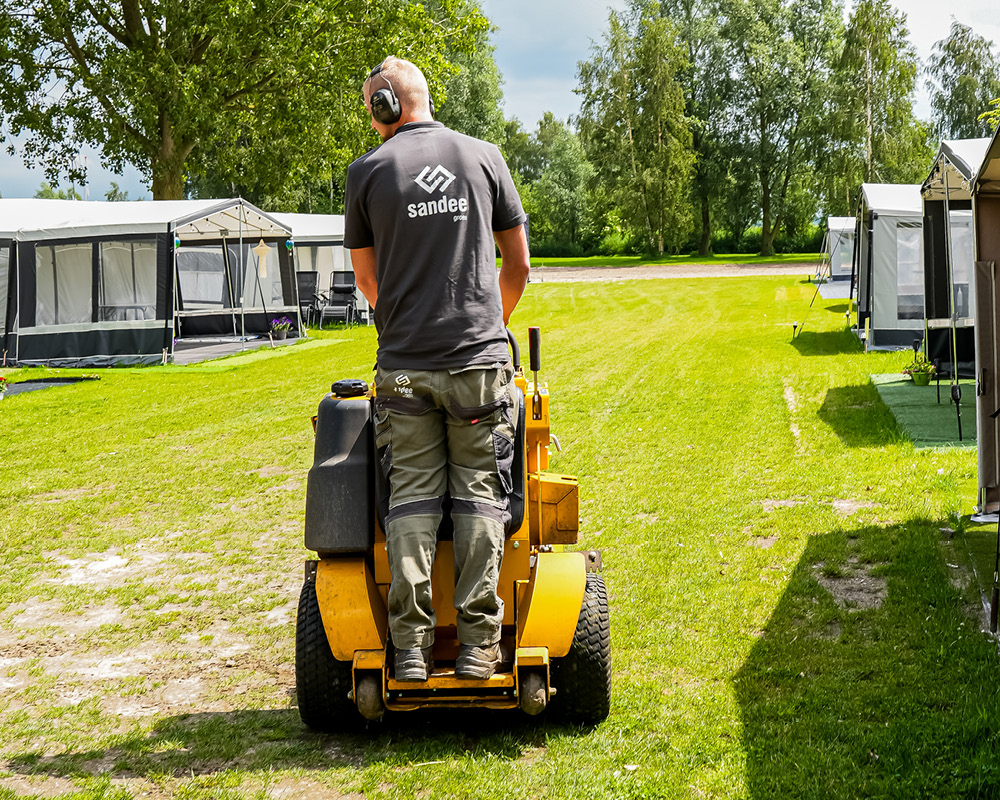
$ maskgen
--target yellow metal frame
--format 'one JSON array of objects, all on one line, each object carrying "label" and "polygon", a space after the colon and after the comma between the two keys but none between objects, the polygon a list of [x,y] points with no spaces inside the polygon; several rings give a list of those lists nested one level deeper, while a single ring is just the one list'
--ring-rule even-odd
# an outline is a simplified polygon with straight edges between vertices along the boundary
[{"label": "yellow metal frame", "polygon": [[546,647],[550,657],[563,657],[569,652],[579,617],[586,586],[586,563],[584,554],[579,552],[539,552],[529,580],[520,582],[518,598],[518,629],[517,642],[519,648]]}]

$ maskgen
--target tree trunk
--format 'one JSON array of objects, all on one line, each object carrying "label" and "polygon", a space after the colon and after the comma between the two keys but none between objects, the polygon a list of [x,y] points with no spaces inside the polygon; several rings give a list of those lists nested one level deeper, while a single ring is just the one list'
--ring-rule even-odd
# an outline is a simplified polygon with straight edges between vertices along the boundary
[{"label": "tree trunk", "polygon": [[761,248],[760,256],[770,256],[774,254],[773,247],[773,231],[771,225],[771,197],[769,181],[769,170],[765,169],[761,169],[760,173],[762,194],[761,211],[762,209],[762,225]]},{"label": "tree trunk", "polygon": [[168,112],[162,111],[159,118],[160,136],[160,144],[158,153],[152,169],[153,174],[152,189],[153,200],[179,200],[184,198],[184,173],[183,168],[187,158],[194,149],[194,144],[176,140],[174,127]]},{"label": "tree trunk", "polygon": [[701,196],[701,215],[702,223],[701,238],[698,251],[698,256],[707,256],[712,254],[711,243],[711,233],[710,216],[709,199],[707,195]]}]

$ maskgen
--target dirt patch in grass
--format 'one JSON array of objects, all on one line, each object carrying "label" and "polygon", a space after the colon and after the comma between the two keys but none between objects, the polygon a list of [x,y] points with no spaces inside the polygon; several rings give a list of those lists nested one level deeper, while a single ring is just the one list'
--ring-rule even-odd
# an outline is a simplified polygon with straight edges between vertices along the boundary
[{"label": "dirt patch in grass", "polygon": [[857,559],[852,557],[847,560],[844,566],[834,575],[825,574],[826,566],[822,561],[813,567],[816,580],[833,598],[838,607],[848,609],[872,609],[881,607],[885,600],[887,592],[887,584],[884,578],[870,574],[875,565],[860,564]]}]

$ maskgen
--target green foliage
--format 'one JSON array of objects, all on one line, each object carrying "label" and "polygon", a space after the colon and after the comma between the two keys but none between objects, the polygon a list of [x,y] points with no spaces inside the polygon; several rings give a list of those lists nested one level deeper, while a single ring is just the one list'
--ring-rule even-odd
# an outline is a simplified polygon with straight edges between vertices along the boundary
[{"label": "green foliage", "polygon": [[119,202],[125,202],[129,200],[127,191],[122,191],[117,182],[112,181],[108,190],[105,194],[106,201]]},{"label": "green foliage", "polygon": [[609,15],[609,29],[602,44],[593,45],[591,60],[579,64],[581,104],[580,133],[587,153],[610,203],[619,211],[623,223],[632,234],[642,238],[651,253],[675,252],[687,241],[691,227],[690,192],[695,159],[679,76],[686,67],[684,51],[670,22],[646,9],[630,19],[613,11]]},{"label": "green foliage", "polygon": [[82,200],[82,196],[72,187],[68,189],[55,189],[47,182],[43,181],[33,197],[41,199],[80,200]]},{"label": "green foliage", "polygon": [[0,119],[13,133],[31,133],[24,152],[30,161],[43,161],[52,176],[68,165],[83,141],[94,144],[114,171],[129,162],[151,179],[154,199],[181,198],[185,175],[213,175],[217,180],[247,188],[246,196],[280,198],[307,178],[322,180],[341,171],[373,139],[360,105],[360,85],[369,67],[391,52],[418,62],[435,88],[452,72],[445,53],[470,49],[487,20],[460,0],[442,0],[429,6],[394,0],[370,3],[359,0],[311,0],[301,3],[270,4],[264,1],[190,3],[185,0],[126,0],[122,3],[37,3],[30,0],[12,0],[0,7]]},{"label": "green foliage", "polygon": [[937,41],[926,68],[935,133],[940,138],[952,139],[984,137],[992,132],[982,115],[989,107],[990,101],[1000,95],[1000,64],[994,51],[994,43],[979,35],[953,18],[948,38]]},{"label": "green foliage", "polygon": [[917,60],[914,48],[909,41],[905,14],[896,10],[888,0],[863,0],[854,7],[847,29],[843,50],[834,75],[835,111],[831,119],[829,149],[824,176],[826,208],[832,214],[852,214],[861,182],[906,183],[920,182],[925,176],[933,157],[929,126],[915,119],[912,106],[917,74]]}]

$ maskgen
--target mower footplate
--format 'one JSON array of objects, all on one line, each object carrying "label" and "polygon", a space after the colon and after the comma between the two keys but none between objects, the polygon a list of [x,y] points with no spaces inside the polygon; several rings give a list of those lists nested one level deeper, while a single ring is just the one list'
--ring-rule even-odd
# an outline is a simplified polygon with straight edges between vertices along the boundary
[{"label": "mower footplate", "polygon": [[426,682],[403,682],[387,679],[385,705],[390,710],[413,710],[432,707],[473,707],[497,709],[509,709],[518,707],[514,674],[509,672],[494,674],[491,678],[483,680],[459,678],[455,676],[454,668],[436,669]]}]

